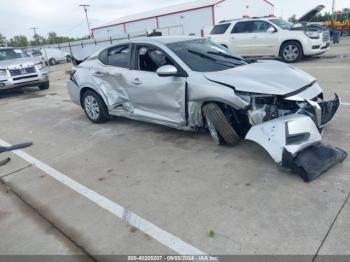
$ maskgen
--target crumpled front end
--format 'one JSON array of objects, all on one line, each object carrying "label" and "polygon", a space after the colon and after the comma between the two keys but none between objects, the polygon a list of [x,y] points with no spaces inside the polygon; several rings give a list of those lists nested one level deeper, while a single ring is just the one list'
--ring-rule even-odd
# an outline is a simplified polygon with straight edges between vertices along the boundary
[{"label": "crumpled front end", "polygon": [[282,166],[290,169],[299,174],[305,182],[310,182],[314,180],[331,167],[337,163],[342,162],[347,156],[346,152],[338,148],[322,144],[322,139],[321,134],[323,127],[330,123],[337,111],[340,105],[340,99],[336,94],[334,100],[324,101],[322,92],[312,99],[306,99],[294,94],[284,97],[261,95],[248,95],[251,102],[250,108],[247,112],[249,121],[252,126],[246,135],[245,138],[261,145],[270,154],[274,161]]}]

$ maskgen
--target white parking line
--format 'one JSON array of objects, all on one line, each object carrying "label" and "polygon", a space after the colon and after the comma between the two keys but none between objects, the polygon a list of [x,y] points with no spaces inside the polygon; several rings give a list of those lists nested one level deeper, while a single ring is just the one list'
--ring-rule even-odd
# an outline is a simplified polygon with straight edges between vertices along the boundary
[{"label": "white parking line", "polygon": [[343,105],[350,106],[350,103],[342,102],[341,105]]},{"label": "white parking line", "polygon": [[[137,228],[153,238],[165,246],[182,255],[205,255],[205,253],[164,230],[120,205],[103,196],[72,179],[60,172],[28,154],[21,150],[15,150],[13,153],[24,160],[41,170],[50,176],[86,198],[90,200],[99,206],[120,218],[127,221],[131,225]],[[10,146],[10,144],[0,138],[0,144],[4,146]]]}]

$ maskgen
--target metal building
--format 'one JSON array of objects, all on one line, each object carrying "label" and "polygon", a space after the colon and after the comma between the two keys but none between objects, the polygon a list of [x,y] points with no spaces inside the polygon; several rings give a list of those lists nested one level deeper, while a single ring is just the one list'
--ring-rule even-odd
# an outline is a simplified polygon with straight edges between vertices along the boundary
[{"label": "metal building", "polygon": [[222,20],[228,19],[239,18],[247,16],[261,16],[272,15],[274,11],[274,7],[272,3],[267,0],[199,0],[190,2],[132,15],[121,18],[92,29],[93,34],[95,38],[102,38],[119,35],[139,32],[140,33],[150,32],[154,30],[160,31],[165,35],[195,35],[199,36],[210,28],[216,23]]}]

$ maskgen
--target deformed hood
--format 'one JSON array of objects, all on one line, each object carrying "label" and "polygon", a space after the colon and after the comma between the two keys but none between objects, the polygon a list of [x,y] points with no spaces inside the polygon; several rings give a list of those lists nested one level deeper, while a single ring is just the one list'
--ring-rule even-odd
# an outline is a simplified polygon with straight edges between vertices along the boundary
[{"label": "deformed hood", "polygon": [[315,81],[315,78],[304,72],[290,65],[276,61],[259,61],[254,63],[223,71],[204,73],[204,76],[209,80],[231,86],[238,91],[264,94],[285,95],[298,90],[310,84]]},{"label": "deformed hood", "polygon": [[326,7],[323,5],[318,5],[318,6],[312,9],[305,14],[299,18],[297,22],[301,23],[304,22],[308,22],[310,21]]}]

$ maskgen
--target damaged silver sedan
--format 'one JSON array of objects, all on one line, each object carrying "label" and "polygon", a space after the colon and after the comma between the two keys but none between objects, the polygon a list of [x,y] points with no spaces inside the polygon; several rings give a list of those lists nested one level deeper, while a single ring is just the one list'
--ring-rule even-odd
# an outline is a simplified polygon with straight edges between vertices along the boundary
[{"label": "damaged silver sedan", "polygon": [[343,150],[322,144],[321,139],[322,129],[331,121],[339,107],[340,101],[336,94],[333,100],[325,101],[322,90],[315,78],[292,66],[276,61],[260,61],[243,59],[227,49],[204,38],[181,37],[155,37],[157,38],[137,39],[106,48],[82,61],[76,61],[75,67],[71,70],[68,88],[72,101],[82,106],[87,117],[94,123],[106,122],[113,115],[159,124],[184,130],[208,129],[214,141],[218,144],[236,145],[243,138],[259,143],[278,164],[299,173],[306,183],[312,181],[336,163],[344,160],[347,155]]}]

